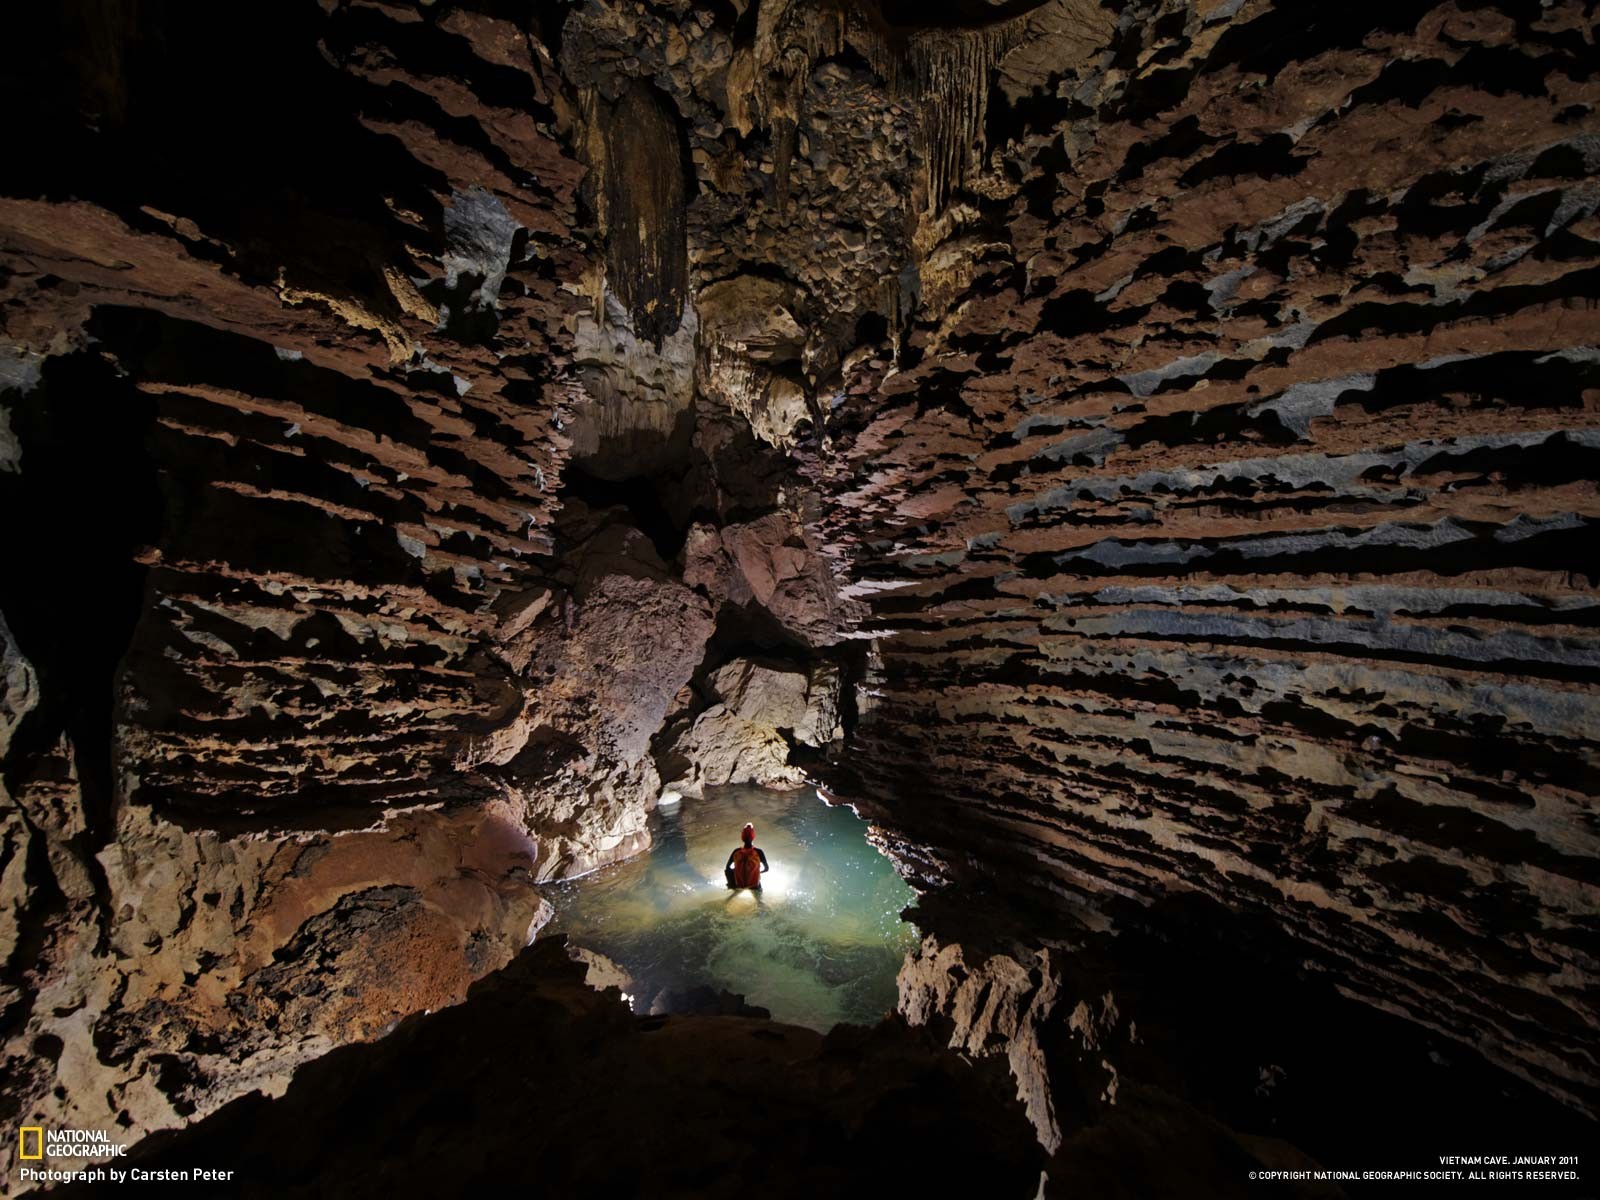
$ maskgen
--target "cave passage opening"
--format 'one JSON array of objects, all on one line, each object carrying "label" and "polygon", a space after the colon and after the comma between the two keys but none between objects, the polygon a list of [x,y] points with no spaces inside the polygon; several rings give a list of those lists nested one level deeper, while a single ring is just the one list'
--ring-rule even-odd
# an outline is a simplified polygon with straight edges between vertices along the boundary
[{"label": "cave passage opening", "polygon": [[[814,792],[735,786],[707,789],[704,798],[666,799],[650,817],[653,847],[644,854],[548,889],[557,913],[544,935],[566,934],[573,945],[602,954],[627,973],[626,995],[637,1013],[726,1011],[722,993],[741,995],[748,1006],[766,1009],[775,1020],[825,1031],[840,1023],[872,1024],[896,1006],[896,973],[921,936],[900,914],[917,896],[866,837],[868,826],[848,806],[827,804]],[[770,866],[759,893],[727,888],[723,867],[746,821],[753,822]]]}]

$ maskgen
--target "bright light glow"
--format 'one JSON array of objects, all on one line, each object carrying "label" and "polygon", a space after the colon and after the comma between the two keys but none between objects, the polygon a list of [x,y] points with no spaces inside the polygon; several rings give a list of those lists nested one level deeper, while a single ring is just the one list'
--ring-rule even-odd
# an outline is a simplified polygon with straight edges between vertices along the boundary
[{"label": "bright light glow", "polygon": [[658,805],[664,806],[669,805],[676,804],[682,800],[682,794],[675,790],[668,789],[663,791],[658,800]]},{"label": "bright light glow", "polygon": [[786,896],[792,881],[791,876],[792,872],[784,866],[773,864],[761,877],[763,895],[770,897]]},{"label": "bright light glow", "polygon": [[[615,960],[631,977],[630,995],[639,1015],[650,1011],[658,992],[708,984],[743,992],[749,1000],[808,1027],[825,1030],[841,1020],[872,1022],[896,1002],[895,977],[907,950],[916,947],[918,934],[897,915],[915,897],[862,835],[869,829],[852,815],[845,798],[818,788],[832,806],[798,795],[741,788],[715,789],[702,798],[661,783],[656,794],[664,807],[650,821],[662,833],[650,853],[598,870],[585,882],[554,889],[567,936]],[[769,864],[758,890],[728,888],[723,870],[746,822],[752,822]],[[674,806],[669,791],[683,796]]]},{"label": "bright light glow", "polygon": [[[764,900],[772,900],[785,897],[792,891],[796,873],[792,868],[771,863],[768,870],[761,874],[760,898]],[[728,890],[726,875],[706,880],[707,887],[719,890]],[[736,895],[747,898],[755,898],[756,892],[751,889],[732,889]]]},{"label": "bright light glow", "polygon": [[[761,876],[760,898],[766,902],[786,898],[794,891],[794,880],[795,874],[792,870],[774,865]],[[707,880],[707,886],[717,890],[729,890],[725,876],[714,880]],[[754,897],[758,894],[754,889],[740,888],[730,890],[739,896]]]}]

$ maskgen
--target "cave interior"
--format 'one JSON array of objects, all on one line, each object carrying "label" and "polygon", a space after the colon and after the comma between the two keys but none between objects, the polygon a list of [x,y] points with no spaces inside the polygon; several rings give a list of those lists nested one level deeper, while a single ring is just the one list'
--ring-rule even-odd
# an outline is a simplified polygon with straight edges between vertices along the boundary
[{"label": "cave interior", "polygon": [[[872,1192],[1077,1197],[1347,1196],[1467,1183],[1471,1155],[1528,1155],[1491,1192],[1591,1195],[1600,1093],[1600,72],[1595,0],[921,0],[69,0],[7,8],[9,144],[0,186],[0,1125],[102,1131],[152,1178],[205,1169],[221,1195],[354,1197],[494,1192],[718,1197]],[[892,1007],[878,1021],[805,1029],[715,988],[633,1009],[627,970],[563,934],[552,892],[649,859],[667,803],[703,805],[740,787],[845,805],[915,896]],[[99,1194],[92,1179],[35,1179],[9,1158],[0,1193]]]}]

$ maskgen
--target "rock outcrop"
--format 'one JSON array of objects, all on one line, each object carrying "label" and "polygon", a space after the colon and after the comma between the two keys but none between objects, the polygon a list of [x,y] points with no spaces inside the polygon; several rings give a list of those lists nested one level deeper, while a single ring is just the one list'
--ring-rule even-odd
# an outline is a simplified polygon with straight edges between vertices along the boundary
[{"label": "rock outcrop", "polygon": [[4,1113],[27,1122],[139,1132],[184,1121],[250,1088],[281,1089],[292,1067],[338,1043],[378,1035],[407,1013],[447,1005],[526,945],[549,911],[533,884],[556,832],[473,764],[483,739],[517,718],[524,688],[499,648],[548,584],[547,564],[575,385],[564,369],[588,247],[577,217],[578,163],[550,56],[519,27],[487,13],[450,12],[418,40],[412,13],[373,4],[260,12],[255,36],[220,49],[206,28],[158,5],[137,3],[8,14],[8,31],[31,61],[5,79],[6,99],[35,113],[0,198],[0,338],[4,344],[4,504],[20,521],[0,593],[6,619],[0,945],[4,952]]},{"label": "rock outcrop", "polygon": [[[274,1089],[306,1055],[381,1032],[402,1014],[450,1003],[529,940],[546,913],[536,882],[581,873],[647,847],[646,818],[661,788],[651,743],[683,688],[727,659],[707,647],[722,612],[759,628],[755,646],[799,654],[838,641],[844,612],[776,450],[754,410],[697,397],[703,360],[688,255],[692,195],[680,107],[730,32],[697,21],[694,66],[664,79],[558,51],[583,47],[604,7],[512,20],[492,6],[435,12],[366,1],[259,12],[260,34],[221,55],[201,24],[139,2],[14,15],[11,33],[36,52],[5,84],[7,100],[35,112],[0,200],[0,481],[9,511],[30,513],[3,585],[6,734],[0,749],[0,907],[7,1112],[38,1122],[116,1123],[131,1134],[190,1118],[255,1085]],[[716,539],[727,588],[713,587],[680,553],[690,524]],[[798,782],[783,742],[772,766]],[[659,511],[634,493],[673,496]]]},{"label": "rock outcrop", "polygon": [[[1414,1023],[1340,994],[1335,982],[1301,970],[1290,937],[1265,922],[1242,921],[1195,897],[1161,900],[1152,931],[1082,931],[1031,944],[1012,935],[1042,926],[1038,913],[1005,912],[995,897],[925,899],[916,918],[962,931],[964,945],[928,937],[899,972],[900,1013],[965,1055],[1006,1070],[1043,1146],[1053,1151],[1048,1194],[1069,1196],[1082,1168],[1072,1165],[1087,1148],[1132,1124],[1158,1129],[1168,1116],[1195,1107],[1229,1130],[1270,1133],[1330,1169],[1358,1154],[1395,1163],[1420,1162],[1418,1146],[1459,1137],[1492,1141],[1515,1129],[1537,1129],[1553,1140],[1582,1143],[1592,1123],[1529,1084],[1515,1080],[1445,1035],[1418,1036]],[[1186,1161],[1195,1149],[1185,1145],[1176,1154]]]},{"label": "rock outcrop", "polygon": [[[597,529],[583,528],[584,543],[571,551],[577,571],[560,609],[548,606],[505,648],[526,692],[517,720],[490,735],[480,752],[482,767],[525,812],[528,826],[541,831],[539,880],[580,874],[649,846],[645,820],[662,788],[649,744],[676,697],[701,662],[714,624],[703,596],[671,578],[648,540],[630,525],[600,516]],[[568,515],[569,527],[578,521],[576,504]]]},{"label": "rock outcrop", "polygon": [[750,784],[779,789],[800,787],[807,781],[804,771],[790,759],[796,744],[822,750],[841,737],[840,700],[841,673],[837,665],[822,663],[805,672],[738,658],[711,674],[706,683],[715,702],[695,716],[663,753],[662,760],[679,765],[684,773],[668,780],[668,787],[682,795],[699,796],[705,787]]},{"label": "rock outcrop", "polygon": [[[336,1194],[357,1197],[526,1185],[566,1192],[644,1192],[658,1196],[742,1197],[759,1175],[766,1195],[799,1198],[825,1190],[1017,1195],[1054,1194],[1057,1184],[1100,1195],[1228,1194],[1249,1169],[1314,1165],[1274,1137],[1245,1138],[1198,1111],[1156,1101],[1138,1108],[1135,1123],[1114,1123],[1046,1158],[1001,1080],[917,1031],[889,1021],[871,1030],[842,1026],[829,1034],[738,1016],[633,1016],[615,997],[590,991],[558,943],[547,939],[501,973],[477,984],[466,1004],[409,1021],[380,1044],[346,1047],[307,1067],[281,1098],[246,1097],[189,1129],[148,1139],[126,1163],[144,1169],[224,1167],[235,1174],[218,1192],[245,1197]],[[504,1119],[544,1094],[562,1099],[531,1122]],[[1288,1196],[1318,1195],[1307,1185],[1285,1184]],[[594,1087],[595,1078],[619,1080],[619,1087]],[[596,1130],[628,1130],[628,1137],[596,1135]]]}]

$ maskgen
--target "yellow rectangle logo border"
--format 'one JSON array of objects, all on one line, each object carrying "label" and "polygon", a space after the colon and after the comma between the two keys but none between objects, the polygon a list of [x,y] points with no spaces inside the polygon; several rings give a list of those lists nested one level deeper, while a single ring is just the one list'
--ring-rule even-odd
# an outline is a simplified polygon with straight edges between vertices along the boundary
[{"label": "yellow rectangle logo border", "polygon": [[[18,1156],[20,1160],[39,1161],[43,1160],[43,1129],[39,1126],[32,1127],[20,1127],[19,1134]],[[31,1132],[36,1135],[36,1153],[32,1155],[26,1154],[26,1135]]]}]

